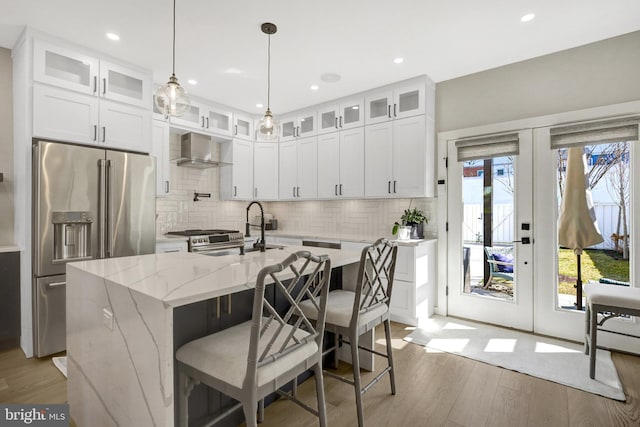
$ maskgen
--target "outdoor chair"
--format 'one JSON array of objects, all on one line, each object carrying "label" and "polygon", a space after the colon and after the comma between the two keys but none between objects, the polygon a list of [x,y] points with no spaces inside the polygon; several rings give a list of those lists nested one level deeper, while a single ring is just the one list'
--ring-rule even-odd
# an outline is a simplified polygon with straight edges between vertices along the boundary
[{"label": "outdoor chair", "polygon": [[489,267],[490,276],[487,282],[483,287],[486,288],[491,284],[494,278],[503,278],[513,283],[514,277],[513,246],[500,246],[489,247],[485,246],[484,249]]},{"label": "outdoor chair", "polygon": [[[242,405],[247,427],[255,427],[263,418],[263,398],[274,392],[293,401],[319,418],[319,425],[323,427],[327,426],[322,367],[322,348],[331,264],[328,256],[316,256],[307,251],[299,251],[286,258],[282,263],[264,267],[258,274],[254,296],[252,320],[190,342],[181,347],[176,354],[179,376],[179,394],[178,398],[179,426],[184,427],[189,426],[188,411],[188,398],[193,386],[201,382],[240,402],[229,410],[207,423],[211,426]],[[299,400],[295,396],[279,389],[311,368],[315,376],[317,400],[317,411]],[[273,297],[265,298],[265,284],[274,282],[276,297],[288,302],[291,306],[284,314],[276,311]],[[301,311],[300,302],[304,297],[313,300],[318,314],[313,322]],[[291,278],[288,284],[282,282]]]},{"label": "outdoor chair", "polygon": [[[339,345],[346,344],[350,345],[353,376],[353,380],[342,377],[330,371],[324,371],[326,375],[340,380],[354,386],[359,427],[364,427],[364,420],[362,396],[388,372],[390,376],[391,395],[396,393],[390,329],[389,311],[397,254],[397,245],[385,239],[379,239],[372,245],[362,249],[357,281],[354,287],[355,291],[337,290],[329,292],[326,319],[326,330],[334,333],[334,346],[324,353],[334,352],[334,366],[338,364],[337,354]],[[361,386],[359,349],[384,357],[388,360],[387,366],[366,385]],[[359,345],[359,337],[375,328],[378,324],[384,324],[386,343],[386,354]],[[318,318],[318,311],[312,300],[301,302],[302,309],[309,318]],[[347,342],[343,337],[349,337]]]},{"label": "outdoor chair", "polygon": [[[627,315],[632,316],[640,316],[640,288],[636,288],[621,286],[612,286],[608,284],[593,283],[589,283],[584,286],[584,293],[586,297],[585,336],[585,354],[590,355],[589,374],[591,379],[595,379],[597,340],[597,332],[606,320],[613,318]],[[601,313],[602,319],[598,322],[598,313]]]}]

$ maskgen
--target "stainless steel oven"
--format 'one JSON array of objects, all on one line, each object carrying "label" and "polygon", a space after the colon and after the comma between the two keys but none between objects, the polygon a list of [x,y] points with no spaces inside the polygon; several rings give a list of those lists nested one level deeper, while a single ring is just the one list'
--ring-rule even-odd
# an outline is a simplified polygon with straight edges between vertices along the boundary
[{"label": "stainless steel oven", "polygon": [[196,229],[194,230],[174,231],[166,234],[184,236],[188,237],[188,251],[210,256],[219,256],[231,254],[242,254],[244,250],[244,238],[243,234],[236,230],[229,230],[211,229],[207,230]]}]

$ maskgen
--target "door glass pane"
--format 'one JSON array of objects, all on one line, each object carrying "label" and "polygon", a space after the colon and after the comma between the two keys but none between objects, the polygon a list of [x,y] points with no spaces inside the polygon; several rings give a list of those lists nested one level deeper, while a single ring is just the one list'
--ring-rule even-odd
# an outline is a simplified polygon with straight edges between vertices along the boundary
[{"label": "door glass pane", "polygon": [[344,112],[343,116],[344,124],[347,124],[357,122],[360,120],[360,109],[358,104],[354,104],[356,105],[351,105],[344,108],[343,112]]},{"label": "door glass pane", "polygon": [[45,71],[46,75],[66,81],[75,83],[89,87],[91,83],[90,64],[65,56],[49,51],[47,51],[45,55]]},{"label": "door glass pane", "polygon": [[210,125],[212,128],[227,131],[230,129],[230,118],[228,115],[215,112],[210,112],[210,119],[211,123]]},{"label": "door glass pane", "polygon": [[463,244],[463,293],[472,294],[509,301],[513,300],[515,282],[514,213],[514,165],[512,157],[496,157],[498,158],[475,160],[464,162],[463,171],[463,230],[462,234]]},{"label": "door glass pane", "polygon": [[419,102],[420,96],[419,90],[399,94],[399,112],[403,112],[408,111],[415,110],[420,108]]},{"label": "door glass pane", "polygon": [[250,123],[247,121],[241,119],[237,119],[237,134],[248,136],[250,133]]},{"label": "door glass pane", "polygon": [[388,101],[387,96],[376,100],[370,101],[369,108],[370,118],[374,118],[386,116],[388,115]]},{"label": "door glass pane", "polygon": [[321,128],[323,129],[334,128],[336,127],[336,112],[333,110],[325,112],[324,111],[321,115]]},{"label": "door glass pane", "polygon": [[[578,308],[578,298],[577,285],[592,282],[605,283],[615,285],[629,286],[630,272],[629,257],[633,224],[630,220],[630,195],[633,190],[630,157],[630,141],[613,143],[592,145],[583,147],[583,161],[585,165],[586,184],[590,193],[593,209],[590,210],[595,217],[598,232],[602,237],[602,242],[584,248],[580,256],[581,272],[578,281],[578,257],[575,250],[569,247],[559,246],[557,255],[558,277],[557,291],[558,295],[558,307],[565,309],[574,310]],[[571,184],[567,178],[568,151],[560,148],[557,152],[557,187],[559,216],[564,195]],[[584,295],[579,308],[584,311]],[[578,224],[578,220],[571,223]]]},{"label": "door glass pane", "polygon": [[294,124],[293,120],[288,122],[284,122],[282,125],[282,137],[289,137],[294,135]]},{"label": "door glass pane", "polygon": [[300,126],[300,133],[302,134],[306,133],[313,132],[314,126],[314,117],[312,116],[308,116],[310,117],[305,117],[301,119]]},{"label": "door glass pane", "polygon": [[143,81],[139,79],[118,72],[113,70],[108,70],[108,91],[113,92],[126,97],[137,99],[142,99],[143,95]]}]

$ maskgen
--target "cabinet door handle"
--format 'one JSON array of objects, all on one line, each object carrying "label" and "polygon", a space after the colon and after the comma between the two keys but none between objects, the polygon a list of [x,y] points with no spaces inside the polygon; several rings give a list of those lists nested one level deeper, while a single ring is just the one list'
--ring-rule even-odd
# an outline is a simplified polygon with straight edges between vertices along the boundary
[{"label": "cabinet door handle", "polygon": [[297,196],[299,199],[300,195],[299,192],[300,188],[301,187],[296,187]]},{"label": "cabinet door handle", "polygon": [[336,183],[335,188],[335,194],[337,197],[338,193],[338,186]]},{"label": "cabinet door handle", "polygon": [[172,250],[165,250],[164,253],[178,253],[182,251],[179,249],[174,249]]},{"label": "cabinet door handle", "polygon": [[228,298],[227,303],[227,314],[231,314],[232,312],[232,295],[230,294],[226,297]]},{"label": "cabinet door handle", "polygon": [[296,186],[292,187],[293,193],[294,194],[292,194],[295,199],[296,195],[296,187],[294,187]]},{"label": "cabinet door handle", "polygon": [[234,133],[234,135],[237,135],[238,133],[238,126],[237,124],[233,127],[235,128]]},{"label": "cabinet door handle", "polygon": [[221,309],[221,303],[220,301],[221,297],[217,297],[216,300],[216,319],[220,319],[221,315],[220,313]]},{"label": "cabinet door handle", "polygon": [[297,135],[299,138],[300,134],[300,128],[298,125],[297,130]]},{"label": "cabinet door handle", "polygon": [[105,78],[103,78],[103,95],[105,95],[107,90],[107,79]]},{"label": "cabinet door handle", "polygon": [[390,195],[391,191],[391,181],[388,181],[388,192]]},{"label": "cabinet door handle", "polygon": [[208,130],[210,126],[209,125],[209,117],[206,117],[206,127]]},{"label": "cabinet door handle", "polygon": [[342,116],[340,116],[339,121],[339,127],[341,128],[343,127],[342,122]]},{"label": "cabinet door handle", "polygon": [[201,116],[201,127],[204,128],[205,128],[205,117],[203,116]]},{"label": "cabinet door handle", "polygon": [[93,141],[97,141],[97,125],[93,125],[94,132]]},{"label": "cabinet door handle", "polygon": [[391,118],[391,105],[388,105],[388,117]]},{"label": "cabinet door handle", "polygon": [[106,142],[106,126],[104,126],[102,127],[103,135],[102,142]]},{"label": "cabinet door handle", "polygon": [[167,193],[168,195],[169,191],[169,181],[167,181],[169,180],[165,181],[165,193]]},{"label": "cabinet door handle", "polygon": [[98,88],[97,75],[94,75],[93,80],[94,85],[93,92],[95,94],[97,94]]},{"label": "cabinet door handle", "polygon": [[344,185],[340,184],[339,185],[339,195],[342,195],[342,186]]},{"label": "cabinet door handle", "polygon": [[338,129],[338,119],[336,116],[335,121],[335,128]]},{"label": "cabinet door handle", "polygon": [[234,185],[234,197],[237,196],[237,186]]},{"label": "cabinet door handle", "polygon": [[397,117],[397,113],[396,108],[397,110],[397,104],[394,103],[394,117]]},{"label": "cabinet door handle", "polygon": [[396,191],[396,180],[394,180],[393,183],[393,192],[395,195]]}]

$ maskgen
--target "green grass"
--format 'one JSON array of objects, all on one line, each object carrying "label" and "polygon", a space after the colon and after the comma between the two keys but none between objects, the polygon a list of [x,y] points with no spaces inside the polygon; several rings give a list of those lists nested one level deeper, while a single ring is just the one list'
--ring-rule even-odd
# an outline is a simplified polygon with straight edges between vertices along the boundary
[{"label": "green grass", "polygon": [[[582,255],[582,282],[586,284],[589,280],[596,281],[603,277],[628,282],[629,280],[629,261],[621,259],[620,255],[614,251],[598,250],[585,250]],[[577,258],[571,249],[558,249],[558,265],[559,277],[558,292],[562,294],[576,295],[576,289],[574,288],[577,278]]]}]

